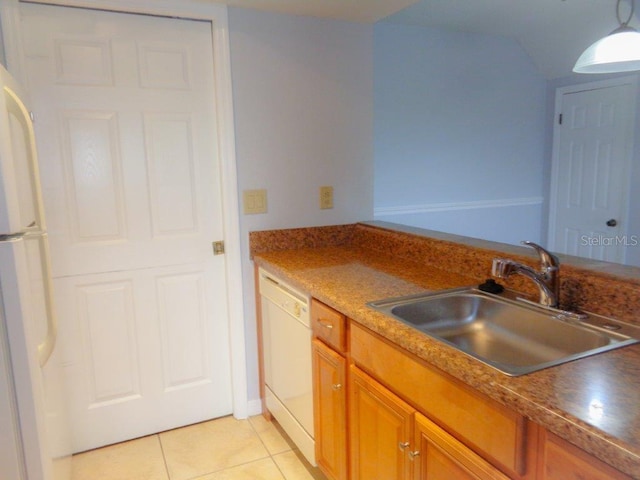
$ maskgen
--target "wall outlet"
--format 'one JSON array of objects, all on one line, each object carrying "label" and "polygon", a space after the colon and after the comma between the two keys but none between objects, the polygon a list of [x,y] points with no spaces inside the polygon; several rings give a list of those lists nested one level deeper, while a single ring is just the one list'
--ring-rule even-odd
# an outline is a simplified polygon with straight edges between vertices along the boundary
[{"label": "wall outlet", "polygon": [[333,186],[320,186],[320,209],[333,209]]},{"label": "wall outlet", "polygon": [[258,214],[267,213],[267,189],[258,189],[256,190],[243,190],[243,204],[244,208],[243,210],[244,214]]}]

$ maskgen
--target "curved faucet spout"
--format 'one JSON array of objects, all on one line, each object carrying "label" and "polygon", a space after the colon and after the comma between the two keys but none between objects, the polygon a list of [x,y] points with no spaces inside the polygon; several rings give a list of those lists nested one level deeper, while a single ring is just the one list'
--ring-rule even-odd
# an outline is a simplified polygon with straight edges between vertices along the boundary
[{"label": "curved faucet spout", "polygon": [[557,257],[539,245],[533,242],[529,241],[522,241],[521,244],[531,247],[537,252],[539,256],[541,261],[541,265],[543,269],[552,268],[559,268],[560,263],[558,257]]},{"label": "curved faucet spout", "polygon": [[540,246],[532,242],[526,241],[522,243],[535,249],[540,258],[541,270],[537,271],[529,266],[510,260],[497,258],[493,260],[492,269],[492,275],[498,278],[508,278],[513,274],[520,274],[532,280],[538,286],[539,292],[539,303],[544,306],[557,308],[559,301],[559,268],[560,264],[558,258]]}]

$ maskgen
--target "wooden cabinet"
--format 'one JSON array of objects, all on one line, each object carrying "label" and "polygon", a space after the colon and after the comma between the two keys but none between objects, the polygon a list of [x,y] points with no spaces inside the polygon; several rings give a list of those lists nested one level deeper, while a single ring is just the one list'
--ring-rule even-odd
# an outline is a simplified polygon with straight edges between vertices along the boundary
[{"label": "wooden cabinet", "polygon": [[311,306],[311,319],[314,338],[312,342],[312,357],[313,379],[315,447],[316,461],[319,467],[330,480],[348,480],[347,409],[347,376],[346,337],[347,324],[345,316],[318,301],[313,298]]},{"label": "wooden cabinet", "polygon": [[445,480],[449,479],[464,480],[510,480],[507,476],[439,427],[420,413],[415,413],[415,432],[413,444],[413,465],[414,471],[413,480]]},{"label": "wooden cabinet", "polygon": [[354,365],[350,367],[350,393],[349,400],[350,416],[351,480],[450,480],[510,480],[507,476],[389,390]]},{"label": "wooden cabinet", "polygon": [[632,480],[628,476],[599,460],[582,450],[548,431],[542,431],[540,436],[538,461],[539,467],[538,480]]},{"label": "wooden cabinet", "polygon": [[411,447],[413,416],[416,410],[353,365],[350,369],[350,393],[349,398],[350,416],[351,480],[409,480],[411,472],[410,454],[412,455]]},{"label": "wooden cabinet", "polygon": [[344,357],[315,338],[313,344],[314,407],[315,453],[317,463],[326,476],[333,480],[347,480],[347,433],[346,410],[346,361]]},{"label": "wooden cabinet", "polygon": [[627,480],[631,478],[507,408],[425,362],[354,321],[349,322],[343,314],[313,299],[311,305],[314,403],[315,451],[317,464],[330,480]]},{"label": "wooden cabinet", "polygon": [[311,312],[312,330],[315,337],[321,340],[335,350],[344,354],[347,348],[346,339],[347,321],[344,315],[328,306],[314,299],[313,298],[311,306]]},{"label": "wooden cabinet", "polygon": [[350,330],[350,354],[353,362],[404,399],[412,403],[421,412],[438,423],[443,428],[453,434],[481,456],[497,466],[511,478],[528,478],[536,470],[526,468],[529,462],[527,449],[531,443],[535,444],[535,438],[531,441],[527,430],[530,426],[522,416],[490,399],[397,347],[358,324],[352,323]]}]

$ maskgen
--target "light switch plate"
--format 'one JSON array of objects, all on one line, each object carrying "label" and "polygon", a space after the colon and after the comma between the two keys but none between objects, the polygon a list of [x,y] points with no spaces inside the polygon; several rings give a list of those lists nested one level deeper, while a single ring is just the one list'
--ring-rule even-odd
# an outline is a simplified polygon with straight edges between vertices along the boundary
[{"label": "light switch plate", "polygon": [[333,209],[333,186],[320,186],[320,209]]},{"label": "light switch plate", "polygon": [[267,213],[267,189],[257,189],[255,190],[243,190],[243,204],[244,208],[243,210],[244,214],[258,214]]}]

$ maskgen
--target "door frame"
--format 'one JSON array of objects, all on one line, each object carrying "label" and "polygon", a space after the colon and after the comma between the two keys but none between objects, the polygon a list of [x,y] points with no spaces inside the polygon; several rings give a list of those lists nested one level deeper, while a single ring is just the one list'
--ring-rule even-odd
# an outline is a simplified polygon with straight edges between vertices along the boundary
[{"label": "door frame", "polygon": [[[638,109],[637,98],[637,92],[639,85],[639,78],[634,75],[626,75],[620,77],[598,81],[588,82],[556,88],[553,121],[553,136],[551,166],[551,174],[547,238],[548,246],[552,251],[556,249],[555,239],[556,227],[556,210],[558,199],[558,187],[560,137],[558,117],[562,112],[562,99],[565,94],[581,92],[587,90],[592,90],[627,85],[631,85],[630,101],[634,109],[634,127],[637,122],[637,113]],[[636,154],[635,141],[633,135],[627,145],[627,153],[626,178],[630,178],[630,168]],[[628,226],[629,218],[629,200],[623,208],[622,218],[624,218],[624,224]],[[630,181],[623,186],[627,199],[629,199],[630,189]],[[627,226],[623,234],[628,232]]]},{"label": "door frame", "polygon": [[245,418],[249,415],[242,276],[239,208],[237,182],[237,172],[229,39],[227,6],[220,4],[203,3],[192,0],[119,0],[39,0],[32,2],[28,0],[3,0],[0,6],[0,15],[2,19],[2,32],[8,69],[21,83],[25,81],[20,29],[19,3],[35,3],[168,17],[175,17],[209,22],[212,27],[213,57],[218,134],[218,150],[220,165],[225,253],[226,260],[225,277],[227,288],[226,297],[227,301],[233,402],[233,415],[237,418]]}]

